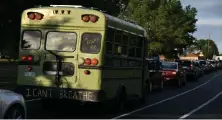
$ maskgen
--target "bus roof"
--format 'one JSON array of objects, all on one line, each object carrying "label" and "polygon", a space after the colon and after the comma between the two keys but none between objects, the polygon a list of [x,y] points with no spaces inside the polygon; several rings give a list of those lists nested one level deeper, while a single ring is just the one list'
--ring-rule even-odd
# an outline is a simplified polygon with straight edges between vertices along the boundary
[{"label": "bus roof", "polygon": [[[50,6],[39,6],[34,8],[30,8],[24,11],[23,12],[23,16],[25,16],[27,12],[31,12],[32,11],[36,12],[40,11],[44,12],[49,15],[52,16],[52,14],[50,11],[54,10],[55,8],[58,10],[68,9],[71,10],[84,10],[81,12],[85,14],[88,13],[94,13],[99,16],[103,18],[104,19],[104,23],[103,20],[100,24],[88,25],[91,26],[102,26],[106,27],[106,25],[100,25],[103,24],[107,24],[108,27],[114,28],[130,32],[130,33],[134,33],[138,35],[145,36],[146,36],[146,30],[140,26],[136,24],[134,24],[130,22],[125,21],[113,16],[107,14],[101,11],[93,9],[94,8],[88,8],[78,5],[52,5]],[[27,20],[26,21],[27,17],[23,17],[22,22],[23,20],[22,24],[34,24],[38,25],[42,23],[38,21],[37,23],[31,22],[30,23],[29,19]],[[65,23],[61,23],[61,27],[63,25],[73,26],[71,25],[75,24],[74,19],[76,19],[77,18],[73,18],[73,22],[71,19],[70,21]],[[50,25],[58,23],[60,24],[59,22],[53,23],[52,19],[50,19],[51,21],[50,23],[49,21],[44,23],[44,22],[41,24],[45,24],[46,23]],[[80,24],[79,22],[78,25],[85,25],[84,23]],[[78,12],[77,12],[76,14],[82,14]],[[59,16],[60,18],[61,20],[61,16]],[[106,22],[105,20],[106,18]]]},{"label": "bus roof", "polygon": [[120,28],[119,29],[125,28],[124,29],[130,32],[130,30],[138,30],[142,32],[140,34],[144,36],[146,36],[146,30],[140,26],[126,21],[122,20],[118,18],[104,13],[108,21],[108,25],[111,27],[118,28],[116,29]]}]

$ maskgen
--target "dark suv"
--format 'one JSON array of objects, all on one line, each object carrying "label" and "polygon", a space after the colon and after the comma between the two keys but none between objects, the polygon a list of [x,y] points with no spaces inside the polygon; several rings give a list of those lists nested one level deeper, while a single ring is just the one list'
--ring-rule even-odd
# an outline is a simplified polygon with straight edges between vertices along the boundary
[{"label": "dark suv", "polygon": [[187,77],[188,79],[197,80],[198,80],[199,73],[198,72],[198,68],[196,67],[194,62],[193,61],[185,60],[186,61],[182,61],[182,65],[184,70],[186,71]]}]

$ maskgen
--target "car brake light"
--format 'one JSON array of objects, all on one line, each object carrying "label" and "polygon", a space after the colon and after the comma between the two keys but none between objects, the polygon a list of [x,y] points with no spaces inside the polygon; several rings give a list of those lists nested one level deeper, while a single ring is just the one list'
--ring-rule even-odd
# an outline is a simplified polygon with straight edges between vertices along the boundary
[{"label": "car brake light", "polygon": [[177,72],[172,72],[173,75],[177,74],[175,73]]}]

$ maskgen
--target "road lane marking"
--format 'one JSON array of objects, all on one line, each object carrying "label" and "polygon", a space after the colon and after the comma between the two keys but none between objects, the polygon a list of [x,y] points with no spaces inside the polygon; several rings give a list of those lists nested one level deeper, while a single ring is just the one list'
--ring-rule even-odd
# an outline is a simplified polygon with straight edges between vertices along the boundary
[{"label": "road lane marking", "polygon": [[121,115],[117,116],[111,119],[118,119],[123,117],[128,116],[139,111],[152,107],[160,104],[173,99],[186,94],[199,88],[205,85],[213,80],[222,73],[222,72],[219,73],[214,76],[214,77],[200,85],[196,87],[181,93],[176,95],[162,100],[158,102],[156,102],[152,104],[146,106],[135,110],[127,113],[125,113]]},{"label": "road lane marking", "polygon": [[220,91],[217,95],[210,99],[208,101],[194,109],[188,113],[180,117],[179,119],[184,119],[188,117],[199,110],[206,106],[215,100],[219,97],[220,97],[221,94],[222,96],[222,91]]},{"label": "road lane marking", "polygon": [[40,97],[39,99],[34,99],[24,101],[27,102],[25,103],[36,101],[41,100]]}]

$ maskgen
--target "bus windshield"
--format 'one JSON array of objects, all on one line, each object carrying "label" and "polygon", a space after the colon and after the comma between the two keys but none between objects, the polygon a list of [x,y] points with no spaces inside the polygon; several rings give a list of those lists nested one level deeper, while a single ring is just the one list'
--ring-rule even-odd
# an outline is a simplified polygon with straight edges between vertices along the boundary
[{"label": "bus windshield", "polygon": [[71,52],[75,51],[76,47],[77,36],[76,33],[72,32],[48,32],[46,40],[46,47],[45,45],[46,50],[59,51],[64,51]]}]

